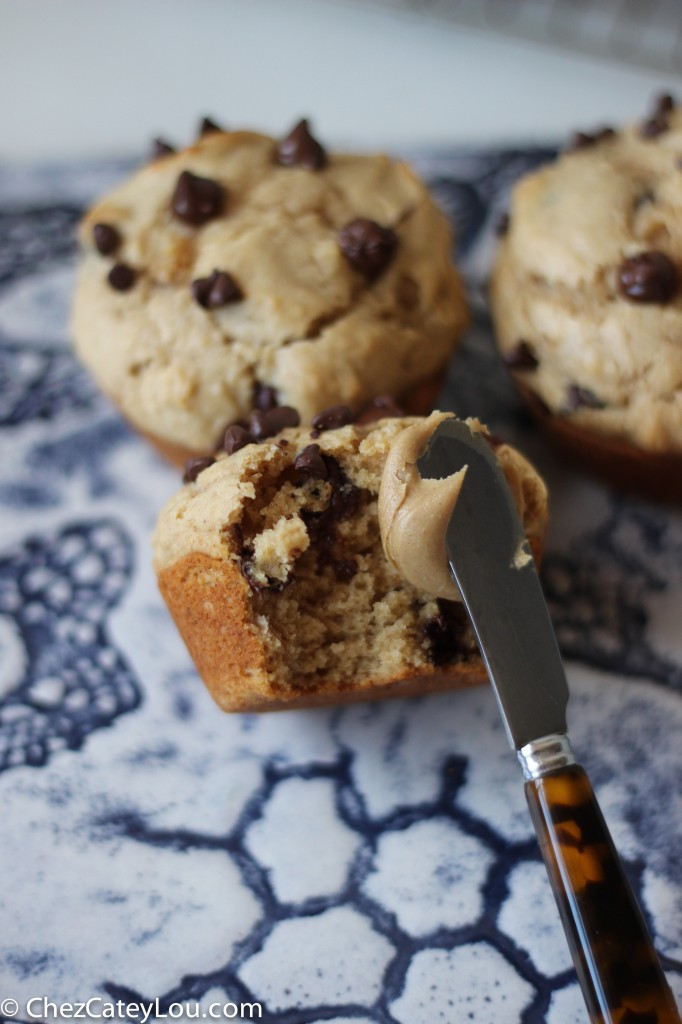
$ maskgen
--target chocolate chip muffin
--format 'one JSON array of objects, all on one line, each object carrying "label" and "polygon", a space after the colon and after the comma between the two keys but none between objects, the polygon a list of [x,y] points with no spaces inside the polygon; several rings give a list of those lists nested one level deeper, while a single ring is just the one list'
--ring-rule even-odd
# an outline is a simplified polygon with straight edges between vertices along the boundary
[{"label": "chocolate chip muffin", "polygon": [[341,402],[357,410],[377,394],[390,393],[410,408],[431,408],[443,369],[468,318],[461,281],[450,260],[450,228],[423,186],[406,166],[381,155],[361,156],[328,154],[303,120],[281,141],[247,131],[224,131],[205,118],[198,142],[178,153],[159,139],[152,162],[93,207],[79,227],[83,252],[72,315],[77,354],[131,423],[176,461],[212,451],[226,424],[243,419],[260,403],[295,406],[306,423],[322,408]]},{"label": "chocolate chip muffin", "polygon": [[[434,413],[426,422],[412,417],[385,418],[375,422],[350,423],[350,411],[336,408],[319,415],[312,429],[293,425],[258,441],[242,427],[227,431],[226,450],[188,466],[185,486],[161,511],[154,537],[154,558],[161,591],[204,681],[220,706],[229,711],[254,711],[418,694],[479,683],[487,677],[461,602],[418,590],[405,580],[383,552],[377,502],[382,476],[392,446],[405,430],[423,421],[426,438],[446,414]],[[546,491],[539,477],[519,454],[504,444],[496,448],[525,525],[533,551],[538,557],[547,519]],[[278,425],[265,415],[265,436]]]},{"label": "chocolate chip muffin", "polygon": [[666,95],[660,98],[646,119],[619,132],[608,129],[576,135],[568,150],[554,163],[522,179],[514,189],[509,219],[492,277],[490,296],[500,350],[531,410],[564,452],[610,483],[660,499],[682,500],[682,111]]}]

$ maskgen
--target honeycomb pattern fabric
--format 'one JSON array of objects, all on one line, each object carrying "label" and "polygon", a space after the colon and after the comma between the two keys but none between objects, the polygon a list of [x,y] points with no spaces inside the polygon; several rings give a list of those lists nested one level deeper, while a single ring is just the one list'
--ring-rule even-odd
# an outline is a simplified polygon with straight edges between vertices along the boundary
[{"label": "honeycomb pattern fabric", "polygon": [[[15,1020],[27,1021],[26,1000],[44,992],[52,1000],[155,1000],[163,1013],[171,1003],[198,1000],[200,1014],[213,1003],[260,1001],[273,1024],[308,1024],[319,1020],[417,1024],[441,1020],[573,1024],[586,1016],[525,806],[521,779],[488,689],[375,705],[261,716],[225,716],[205,693],[155,591],[148,540],[158,508],[177,487],[177,478],[94,392],[67,352],[66,324],[75,253],[70,233],[81,209],[121,174],[120,164],[79,167],[0,172],[0,260],[0,832],[0,906],[11,926],[0,933],[0,991],[21,1004]],[[676,615],[682,588],[682,519],[678,513],[615,497],[557,465],[526,419],[494,353],[480,287],[490,262],[493,223],[513,179],[550,153],[411,154],[456,225],[477,314],[475,327],[453,366],[440,405],[463,415],[478,415],[525,452],[547,479],[555,502],[543,577],[572,685],[571,731],[640,897],[678,1001],[682,998],[682,649]]]}]

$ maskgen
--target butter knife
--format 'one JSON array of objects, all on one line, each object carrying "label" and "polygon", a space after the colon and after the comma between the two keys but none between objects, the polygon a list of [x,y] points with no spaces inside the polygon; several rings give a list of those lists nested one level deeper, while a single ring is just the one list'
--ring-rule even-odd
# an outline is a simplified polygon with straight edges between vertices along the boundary
[{"label": "butter knife", "polygon": [[422,478],[441,479],[468,467],[447,531],[445,547],[449,565],[476,634],[509,739],[523,769],[527,802],[591,1021],[601,1024],[680,1024],[680,1017],[640,910],[584,769],[577,764],[567,735],[566,709],[569,693],[561,658],[530,550],[506,480],[487,440],[459,420],[444,420],[436,429],[416,465]]}]

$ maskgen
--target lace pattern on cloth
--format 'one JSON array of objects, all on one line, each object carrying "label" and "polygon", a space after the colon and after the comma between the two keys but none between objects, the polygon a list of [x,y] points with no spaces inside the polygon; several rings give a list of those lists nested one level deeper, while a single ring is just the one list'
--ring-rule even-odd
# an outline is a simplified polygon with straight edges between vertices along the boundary
[{"label": "lace pattern on cloth", "polygon": [[[177,1001],[260,1001],[271,1024],[301,1024],[320,1020],[410,1024],[439,1020],[572,1024],[585,1014],[523,799],[521,780],[487,688],[418,700],[256,717],[222,715],[206,695],[158,596],[149,563],[149,537],[158,507],[178,485],[177,475],[131,433],[74,362],[68,347],[68,308],[75,255],[73,229],[82,207],[126,171],[122,163],[0,171],[0,903],[10,927],[0,932],[0,989],[21,1003],[44,991],[53,1000],[159,1000],[162,1011]],[[570,715],[573,743],[587,766],[649,920],[678,1000],[682,994],[682,644],[675,612],[682,587],[682,520],[679,513],[616,497],[560,466],[534,432],[495,353],[481,291],[493,248],[493,227],[514,178],[552,156],[550,150],[412,154],[414,164],[458,228],[459,256],[471,286],[476,322],[449,374],[440,404],[463,415],[475,414],[523,449],[547,478],[556,502],[543,576],[572,688]]]}]

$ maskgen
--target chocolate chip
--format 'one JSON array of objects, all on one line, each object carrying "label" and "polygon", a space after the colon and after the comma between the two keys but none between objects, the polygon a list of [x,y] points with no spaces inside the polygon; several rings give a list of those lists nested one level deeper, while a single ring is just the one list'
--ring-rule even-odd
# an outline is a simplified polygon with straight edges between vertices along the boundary
[{"label": "chocolate chip", "polygon": [[669,129],[670,125],[669,117],[675,106],[673,98],[668,94],[661,94],[654,98],[649,117],[639,126],[639,133],[641,137],[650,139],[658,136]]},{"label": "chocolate chip", "polygon": [[445,665],[451,662],[462,653],[462,646],[461,642],[466,626],[466,615],[462,606],[455,602],[438,599],[439,614],[426,621],[422,627],[422,634],[427,642],[432,663],[437,666]]},{"label": "chocolate chip", "polygon": [[640,125],[639,132],[640,137],[647,139],[658,137],[669,129],[668,117],[664,114],[657,114],[646,120]]},{"label": "chocolate chip", "polygon": [[640,126],[639,131],[640,136],[644,138],[655,138],[670,128],[669,116],[676,106],[672,96],[668,94],[659,94],[654,100],[652,105],[650,117],[643,122]]},{"label": "chocolate chip", "polygon": [[615,137],[616,133],[611,127],[605,127],[592,133],[588,133],[577,131],[570,138],[565,150],[567,152],[572,152],[593,146],[599,143]]},{"label": "chocolate chip", "polygon": [[359,218],[348,223],[338,232],[338,241],[342,252],[352,267],[365,277],[370,282],[379,277],[392,260],[397,246],[398,238],[392,228],[382,226],[372,220],[365,218]]},{"label": "chocolate chip", "polygon": [[296,457],[294,463],[294,467],[299,477],[306,479],[327,479],[328,475],[328,469],[318,444],[310,444],[304,448]]},{"label": "chocolate chip", "polygon": [[349,424],[353,421],[353,415],[349,407],[342,405],[337,405],[326,409],[315,415],[312,420],[312,436],[318,436],[322,432],[333,429],[337,429]]},{"label": "chocolate chip", "polygon": [[220,215],[223,209],[226,198],[226,190],[218,182],[195,175],[189,171],[183,171],[179,177],[171,201],[172,210],[178,218],[186,223],[196,226],[202,225]]},{"label": "chocolate chip", "polygon": [[505,236],[508,232],[510,224],[510,216],[508,212],[504,211],[496,217],[494,224],[494,233],[499,237]]},{"label": "chocolate chip", "polygon": [[337,559],[332,561],[331,566],[336,577],[339,582],[348,582],[357,574],[358,568],[356,561],[353,559]]},{"label": "chocolate chip", "polygon": [[137,276],[135,270],[128,265],[123,263],[116,263],[111,269],[107,278],[111,287],[118,291],[126,291],[132,288],[135,282]]},{"label": "chocolate chip", "polygon": [[257,381],[254,387],[253,403],[254,407],[264,412],[268,412],[278,406],[278,394],[275,388]]},{"label": "chocolate chip", "polygon": [[407,414],[404,409],[400,407],[392,396],[386,394],[377,397],[365,406],[355,418],[355,423],[359,425],[366,425],[377,421],[384,418],[396,418],[403,417]]},{"label": "chocolate chip", "polygon": [[625,259],[621,264],[618,271],[618,288],[621,295],[633,301],[644,303],[666,303],[673,297],[678,287],[679,279],[676,265],[664,254],[657,251],[647,251]]},{"label": "chocolate chip", "polygon": [[195,481],[200,473],[215,463],[216,459],[208,455],[204,457],[195,457],[191,458],[186,462],[183,479],[183,483],[187,484]]},{"label": "chocolate chip", "polygon": [[444,664],[451,660],[454,655],[454,644],[447,624],[442,616],[438,615],[431,618],[422,625],[422,633],[429,646],[430,658],[434,665]]},{"label": "chocolate chip", "polygon": [[267,577],[265,583],[255,578],[255,573],[252,560],[248,558],[243,558],[240,564],[241,573],[247,581],[251,589],[256,593],[260,593],[267,591],[281,592],[290,581],[290,577],[284,580],[279,580]]},{"label": "chocolate chip", "polygon": [[268,411],[255,410],[251,412],[249,420],[249,429],[256,440],[263,440],[275,435],[285,428],[298,426],[300,422],[299,414],[294,408],[286,406],[279,406]]},{"label": "chocolate chip", "polygon": [[[334,488],[329,509],[332,519],[340,520],[350,517],[357,511],[360,497],[360,491],[346,476],[335,459],[327,456],[325,458],[329,475],[334,481]],[[334,468],[338,469],[338,475],[334,474]]]},{"label": "chocolate chip", "polygon": [[229,456],[249,444],[255,443],[255,439],[251,433],[245,428],[236,423],[227,427],[224,434],[221,446]]},{"label": "chocolate chip", "polygon": [[309,123],[307,119],[302,119],[294,127],[287,136],[280,140],[277,147],[277,161],[280,165],[289,167],[298,166],[310,170],[320,170],[327,164],[327,158],[325,150],[309,131]]},{"label": "chocolate chip", "polygon": [[326,478],[332,486],[332,494],[328,508],[321,514],[312,514],[312,528],[321,537],[324,544],[332,544],[334,540],[334,523],[350,516],[355,512],[358,506],[360,497],[360,491],[347,476],[337,459],[327,454],[321,456],[324,460],[327,472]]},{"label": "chocolate chip", "polygon": [[206,309],[218,308],[228,304],[240,301],[243,297],[243,293],[239,286],[232,276],[225,271],[214,270],[209,277],[196,279],[191,284],[191,293],[199,305]]},{"label": "chocolate chip", "polygon": [[604,408],[604,403],[595,393],[588,389],[575,385],[570,385],[567,390],[566,395],[566,406],[569,411],[574,411],[582,407],[597,409]]},{"label": "chocolate chip", "polygon": [[161,159],[176,152],[176,148],[159,137],[152,140],[151,160]]},{"label": "chocolate chip", "polygon": [[669,113],[675,109],[675,101],[671,94],[660,94],[655,98],[653,107],[655,114],[665,114]]},{"label": "chocolate chip", "polygon": [[538,360],[531,346],[525,340],[520,340],[514,348],[504,354],[503,357],[505,364],[510,370],[517,371],[531,371],[536,369],[539,364]]},{"label": "chocolate chip", "polygon": [[94,225],[92,231],[94,243],[97,250],[101,255],[111,255],[118,249],[122,241],[121,235],[117,228],[112,225],[100,222]]},{"label": "chocolate chip", "polygon": [[588,133],[576,131],[570,137],[566,147],[566,152],[571,152],[589,147],[594,144],[594,137]]},{"label": "chocolate chip", "polygon": [[257,594],[267,590],[274,591],[282,591],[291,579],[291,574],[284,580],[278,580],[267,577],[263,582],[262,573],[258,574],[260,578],[257,578],[253,563],[254,548],[252,541],[245,541],[243,528],[241,524],[232,524],[223,528],[231,542],[231,548],[239,557],[239,564],[241,572],[252,590]]},{"label": "chocolate chip", "polygon": [[209,117],[204,116],[199,125],[198,132],[198,136],[202,137],[208,134],[225,131],[224,129]]},{"label": "chocolate chip", "polygon": [[325,465],[327,482],[331,487],[331,495],[328,506],[322,511],[314,511],[308,508],[302,508],[301,514],[310,535],[319,549],[320,565],[330,564],[339,579],[349,579],[357,569],[354,561],[349,558],[345,550],[344,540],[339,534],[337,524],[355,513],[360,503],[362,493],[349,479],[338,461],[331,455],[321,455]]}]

